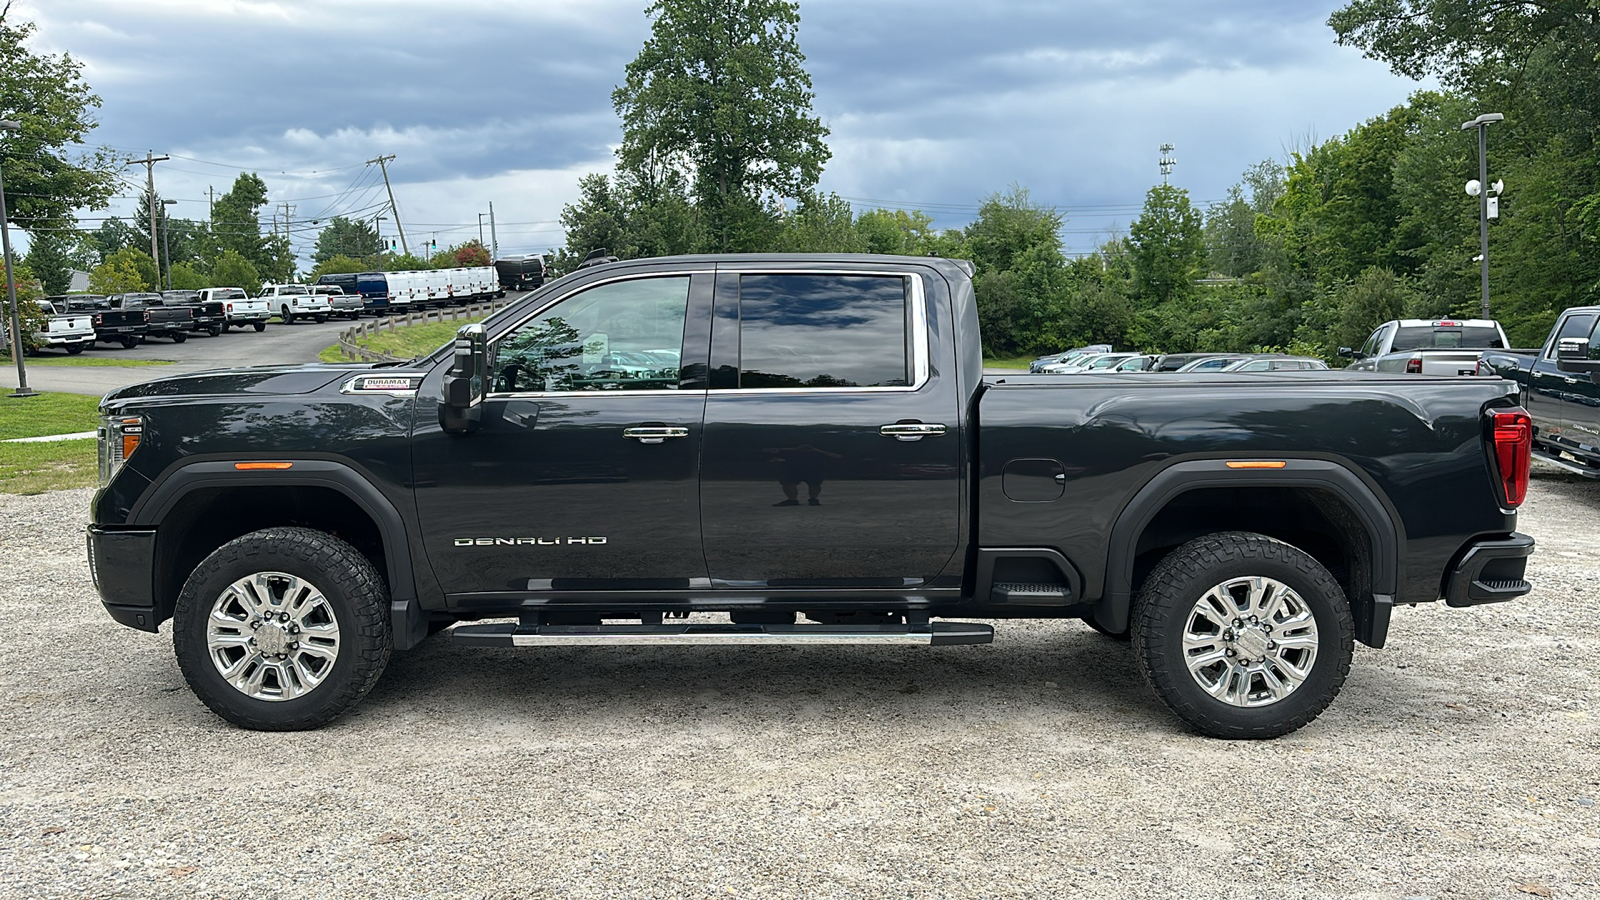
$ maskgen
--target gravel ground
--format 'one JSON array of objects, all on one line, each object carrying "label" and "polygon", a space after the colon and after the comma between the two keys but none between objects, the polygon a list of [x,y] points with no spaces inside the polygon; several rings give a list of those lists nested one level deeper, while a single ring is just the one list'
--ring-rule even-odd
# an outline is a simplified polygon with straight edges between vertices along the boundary
[{"label": "gravel ground", "polygon": [[82,556],[87,490],[0,500],[0,896],[11,897],[902,897],[1600,897],[1600,712],[1590,698],[1600,652],[1595,524],[1600,485],[1539,471],[1522,523],[1541,543],[1530,569],[1537,591],[1520,602],[1473,610],[1426,607],[1396,611],[1389,650],[1360,649],[1342,697],[1310,728],[1270,743],[1226,743],[1190,735],[1148,694],[1125,647],[1072,622],[999,622],[994,645],[946,649],[753,648],[466,651],[441,640],[396,657],[377,689],[355,713],[316,733],[266,734],[235,730],[214,717],[187,691],[171,655],[169,630],[159,637],[115,626],[98,606]]}]

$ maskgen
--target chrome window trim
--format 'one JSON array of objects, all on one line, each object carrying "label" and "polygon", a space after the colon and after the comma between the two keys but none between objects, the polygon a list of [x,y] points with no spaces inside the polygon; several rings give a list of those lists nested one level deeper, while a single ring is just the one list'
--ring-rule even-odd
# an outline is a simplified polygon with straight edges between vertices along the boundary
[{"label": "chrome window trim", "polygon": [[[503,336],[515,331],[550,308],[580,293],[606,285],[633,280],[683,277],[716,273],[714,269],[692,269],[627,273],[577,286],[541,305],[500,332],[500,336],[493,341],[490,350],[492,355]],[[486,392],[482,400],[509,399],[535,399],[583,396],[626,395],[630,396],[659,395],[681,396],[707,393],[704,389],[685,391],[666,389],[662,390],[567,391],[563,392]],[[688,294],[686,294],[686,313],[687,317]]]},{"label": "chrome window trim", "polygon": [[921,274],[901,270],[840,269],[736,269],[732,272],[741,276],[750,275],[825,275],[895,277],[911,284],[912,340],[913,384],[901,386],[742,388],[717,389],[709,392],[719,396],[740,395],[872,393],[913,393],[924,388],[931,378],[931,370],[925,287]]}]

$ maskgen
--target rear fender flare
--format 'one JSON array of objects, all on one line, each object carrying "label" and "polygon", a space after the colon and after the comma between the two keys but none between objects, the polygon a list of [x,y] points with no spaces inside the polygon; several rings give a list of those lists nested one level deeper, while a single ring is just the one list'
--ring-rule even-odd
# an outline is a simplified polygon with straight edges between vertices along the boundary
[{"label": "rear fender flare", "polygon": [[1387,629],[1389,612],[1398,589],[1400,560],[1403,533],[1398,517],[1360,476],[1341,463],[1320,459],[1277,459],[1286,463],[1280,468],[1229,469],[1223,459],[1192,460],[1176,463],[1160,471],[1144,485],[1122,511],[1112,529],[1108,549],[1105,588],[1096,608],[1096,620],[1111,631],[1127,629],[1132,601],[1135,555],[1138,540],[1148,525],[1173,499],[1191,490],[1219,487],[1311,487],[1327,490],[1345,503],[1361,521],[1370,543],[1372,597],[1351,597],[1361,641],[1375,647],[1382,647]]}]

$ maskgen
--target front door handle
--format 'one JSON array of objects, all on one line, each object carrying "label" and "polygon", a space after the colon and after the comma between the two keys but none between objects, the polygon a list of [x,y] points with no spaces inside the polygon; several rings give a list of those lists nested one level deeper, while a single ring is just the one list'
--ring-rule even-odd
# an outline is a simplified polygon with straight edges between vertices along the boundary
[{"label": "front door handle", "polygon": [[670,437],[690,437],[690,430],[674,424],[668,424],[664,427],[659,424],[641,424],[632,428],[622,428],[622,437],[631,437],[642,444],[659,444]]},{"label": "front door handle", "polygon": [[929,423],[903,423],[880,426],[880,435],[893,437],[901,441],[917,441],[927,436],[939,436],[947,433],[945,424]]},{"label": "front door handle", "polygon": [[688,427],[670,426],[636,426],[623,429],[624,438],[636,439],[645,444],[657,444],[662,443],[668,438],[683,438],[689,435]]}]

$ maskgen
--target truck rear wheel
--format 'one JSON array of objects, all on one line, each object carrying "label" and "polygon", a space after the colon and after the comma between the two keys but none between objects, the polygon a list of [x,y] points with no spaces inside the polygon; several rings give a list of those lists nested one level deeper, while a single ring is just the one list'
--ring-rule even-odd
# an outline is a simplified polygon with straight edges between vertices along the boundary
[{"label": "truck rear wheel", "polygon": [[211,325],[207,330],[209,335],[213,337],[220,335],[224,329],[224,325]]},{"label": "truck rear wheel", "polygon": [[65,347],[69,355],[77,355],[83,352],[89,344],[88,342],[79,342],[81,343],[69,344]]},{"label": "truck rear wheel", "polygon": [[264,332],[266,328],[266,321],[254,321],[252,324],[256,333]]},{"label": "truck rear wheel", "polygon": [[129,335],[120,338],[120,342],[125,349],[131,349],[137,346],[139,342],[139,338],[136,336]]},{"label": "truck rear wheel", "polygon": [[223,545],[197,566],[184,585],[174,611],[174,648],[181,669],[192,690],[212,711],[237,726],[259,730],[301,730],[321,727],[356,705],[377,682],[388,662],[392,645],[386,590],[377,570],[354,547],[326,533],[307,528],[277,527],[250,533]]},{"label": "truck rear wheel", "polygon": [[187,334],[183,332],[173,332],[171,335],[171,340],[175,343],[179,344],[184,343],[187,339]]},{"label": "truck rear wheel", "polygon": [[281,309],[280,317],[283,323],[287,325],[293,324],[295,318],[294,314],[286,304]]},{"label": "truck rear wheel", "polygon": [[1194,539],[1166,555],[1145,581],[1131,615],[1132,638],[1140,668],[1160,699],[1183,720],[1208,737],[1263,740],[1292,732],[1314,720],[1336,697],[1350,669],[1354,630],[1348,599],[1327,569],[1307,553],[1273,538],[1246,532],[1225,532]]}]

